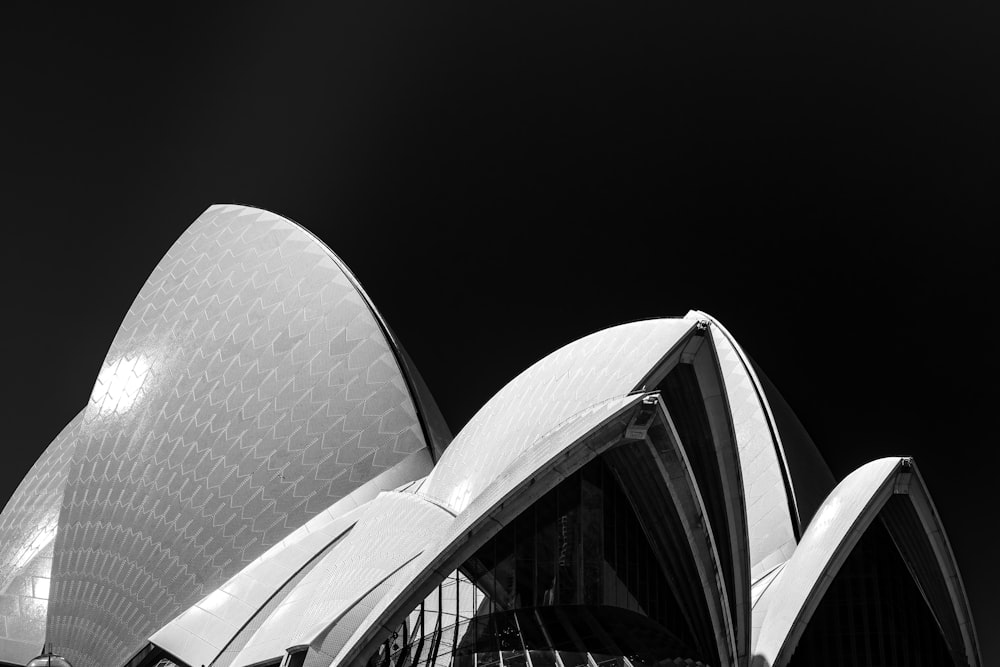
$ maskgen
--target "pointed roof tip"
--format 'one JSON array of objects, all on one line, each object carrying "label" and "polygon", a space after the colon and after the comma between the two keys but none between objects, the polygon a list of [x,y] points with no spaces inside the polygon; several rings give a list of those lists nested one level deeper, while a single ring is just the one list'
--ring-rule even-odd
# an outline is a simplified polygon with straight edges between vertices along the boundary
[{"label": "pointed roof tip", "polygon": [[[474,495],[491,483],[509,463],[541,435],[582,409],[612,397],[626,395],[642,387],[648,377],[693,327],[691,322],[676,318],[648,318],[599,330],[577,339],[552,351],[519,373],[492,396],[459,431],[422,487],[423,492],[445,504],[451,504],[452,489],[460,486]],[[535,406],[530,420],[517,417],[523,414],[525,397],[530,397]]]},{"label": "pointed roof tip", "polygon": [[212,210],[221,209],[226,210],[243,209],[247,209],[270,213],[277,215],[277,213],[252,204],[233,202],[214,202],[207,207],[206,210]]},{"label": "pointed roof tip", "polygon": [[267,216],[267,219],[282,220],[308,231],[305,227],[286,216],[271,210],[251,204],[247,204],[232,202],[227,203],[217,202],[209,205],[200,215],[211,213],[222,214],[240,210],[242,215],[250,215]]},{"label": "pointed roof tip", "polygon": [[321,238],[304,225],[289,217],[252,204],[216,202],[208,206],[204,213],[226,213],[238,210],[268,216],[268,219],[280,220],[303,232],[324,252],[331,258],[366,304],[376,320],[391,348],[401,368],[404,381],[417,406],[419,419],[427,443],[437,460],[450,443],[453,436],[430,391],[410,358],[378,309],[346,262]]},{"label": "pointed roof tip", "polygon": [[922,535],[935,570],[911,570],[911,574],[922,589],[932,584],[930,572],[938,572],[943,583],[935,600],[924,597],[933,614],[952,614],[957,623],[953,625],[946,640],[953,648],[960,647],[973,667],[982,664],[977,634],[967,595],[954,555],[926,484],[919,473],[912,456],[886,456],[865,463],[851,472],[829,493],[816,514],[817,518],[806,530],[791,559],[784,565],[780,580],[763,592],[761,598],[770,597],[763,607],[760,630],[754,645],[755,658],[765,658],[764,664],[785,665],[824,594],[861,537],[880,516],[887,518],[886,526],[891,529],[886,510],[890,498],[906,497],[921,527],[917,535]]},{"label": "pointed roof tip", "polygon": [[[396,388],[405,382],[408,390],[387,396],[386,409],[400,407],[400,433],[387,434],[376,443],[381,467],[392,469],[409,455],[418,439],[422,450],[433,442],[422,413],[411,416],[405,409],[410,400],[422,407],[385,324],[349,271],[326,245],[298,223],[261,208],[234,203],[214,203],[195,219],[170,247],[132,302],[161,306],[178,293],[159,289],[168,281],[176,281],[188,295],[215,288],[205,267],[222,266],[229,257],[243,257],[241,270],[247,273],[259,269],[276,276],[308,249],[310,261],[294,268],[308,281],[336,283],[339,291],[348,284],[359,299],[352,297],[351,322],[362,322],[362,340],[391,349],[384,361],[393,363],[389,380],[368,379],[367,368],[383,359],[381,355],[356,368],[358,386],[379,387],[390,380]],[[92,458],[98,442],[127,433],[138,442],[158,442],[167,435],[183,464],[202,454],[189,433],[175,434],[169,421],[143,418],[163,411],[203,410],[200,414],[231,414],[249,429],[261,427],[261,417],[236,412],[226,403],[214,403],[215,397],[190,390],[175,401],[172,394],[173,380],[217,355],[245,354],[242,360],[267,358],[267,366],[277,373],[296,368],[297,360],[288,349],[281,356],[269,343],[239,352],[227,346],[241,319],[198,311],[199,322],[211,322],[211,327],[191,325],[190,336],[156,342],[155,356],[142,346],[164,326],[195,322],[196,299],[181,300],[179,308],[157,308],[155,318],[136,317],[134,307],[114,338],[102,368],[109,368],[117,383],[100,383],[99,396],[133,390],[138,378],[141,388],[129,406],[116,399],[113,415],[94,424],[67,466],[67,484],[60,486],[51,506],[57,508],[74,493],[97,494],[122,481],[128,489],[140,483],[135,475],[125,472],[113,482],[71,472]],[[289,533],[306,518],[307,512],[347,497],[375,473],[370,466],[360,466],[361,478],[342,474],[335,486],[300,472],[292,475],[297,487],[269,511],[274,519],[255,521],[241,509],[233,520],[260,535],[247,545],[240,545],[225,566],[213,569],[197,558],[201,544],[183,535],[178,522],[158,524],[148,535],[154,544],[180,544],[192,556],[186,574],[164,584],[171,598],[169,605],[139,610],[135,623],[117,626],[111,612],[117,600],[129,600],[128,583],[117,581],[109,583],[105,612],[96,614],[71,595],[62,594],[115,558],[122,562],[142,562],[142,555],[127,543],[105,551],[75,571],[58,554],[88,549],[134,520],[129,516],[105,511],[104,504],[73,505],[72,518],[100,526],[97,532],[72,533],[59,529],[59,542],[53,542],[52,595],[46,613],[68,619],[85,617],[108,641],[85,638],[75,644],[69,658],[79,664],[120,664],[129,645],[146,639],[138,635],[143,624],[159,627],[198,600],[204,587],[213,589]],[[306,300],[325,315],[336,309],[337,303],[323,301],[318,291],[303,295],[295,283],[270,280],[241,282],[237,290],[243,303],[251,304],[266,291],[282,313],[264,321],[261,341],[289,332]],[[339,315],[330,321],[329,335],[305,336],[296,352],[308,350],[309,368],[294,372],[307,386],[318,386],[341,373],[339,358],[354,348],[337,338]],[[282,446],[280,436],[274,430],[244,431],[256,455],[265,457]],[[258,399],[268,380],[259,374],[231,386],[247,400]],[[75,621],[49,625],[46,630],[58,646],[65,646]],[[295,408],[279,401],[267,407],[267,418],[275,424]],[[268,493],[286,483],[275,479],[253,480],[247,484]],[[148,358],[149,373],[116,364],[118,359],[140,360]],[[183,517],[197,517],[198,508],[189,502],[174,508]],[[359,416],[366,428],[381,428],[378,415]],[[309,437],[303,446],[319,451],[321,443]],[[166,498],[169,490],[156,488],[152,498]],[[63,525],[69,525],[69,512],[57,513]],[[257,252],[260,246],[276,250],[272,256]],[[311,507],[303,512],[304,494],[309,494]],[[295,469],[309,468],[305,458]],[[228,446],[214,440],[209,448]],[[355,301],[365,304],[354,314]],[[320,401],[331,402],[337,399],[325,396]],[[318,419],[317,428],[327,424]]]},{"label": "pointed roof tip", "polygon": [[742,362],[764,407],[783,469],[783,473],[793,505],[800,535],[807,527],[813,515],[825,497],[835,486],[837,481],[812,438],[791,407],[765,373],[743,349],[735,338],[718,319],[703,311],[691,310],[688,316],[708,320],[729,340]]}]

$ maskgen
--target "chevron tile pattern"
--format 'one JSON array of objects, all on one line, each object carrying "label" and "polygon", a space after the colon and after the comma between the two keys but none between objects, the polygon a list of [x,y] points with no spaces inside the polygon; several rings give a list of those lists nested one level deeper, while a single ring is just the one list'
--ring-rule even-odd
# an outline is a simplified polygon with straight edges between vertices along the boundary
[{"label": "chevron tile pattern", "polygon": [[73,450],[83,419],[82,411],[66,426],[46,449],[15,491],[0,515],[0,660],[24,664],[37,654],[45,639],[45,626],[50,587],[53,549],[62,498],[72,460]]},{"label": "chevron tile pattern", "polygon": [[[562,584],[585,581],[592,564],[617,572],[611,590],[584,587],[586,603],[607,605],[650,585],[665,604],[666,629],[696,627],[704,647],[717,635],[721,664],[784,664],[859,531],[880,516],[927,603],[932,615],[891,635],[921,638],[942,629],[942,656],[951,651],[955,664],[981,665],[973,621],[956,563],[923,482],[910,458],[879,459],[858,469],[827,495],[825,465],[789,407],[719,322],[702,312],[611,327],[566,345],[522,372],[487,402],[452,442],[447,426],[415,368],[351,273],[330,250],[303,228],[272,213],[227,204],[208,208],[170,249],[137,295],[110,347],[86,406],[49,445],[0,513],[0,664],[25,664],[45,646],[80,667],[107,667],[160,660],[156,667],[243,667],[292,659],[309,667],[367,665],[404,615],[450,572],[482,570],[467,560],[494,537],[498,547],[486,587],[515,572],[518,593],[485,607],[467,599],[468,612],[504,613],[541,600],[560,605]],[[679,363],[693,363],[694,383],[678,393],[676,415],[706,407],[709,417],[681,431],[711,430],[718,461],[703,466],[681,442],[654,387]],[[603,457],[638,506],[631,519],[623,501],[600,501],[608,487],[569,483],[539,506],[534,526],[518,527],[512,544],[500,544],[499,529],[597,455]],[[501,624],[477,647],[479,625],[451,624],[452,641],[438,653],[444,624],[439,612],[428,659],[446,667],[465,654],[458,634],[472,628],[471,649],[492,652],[508,662]],[[625,634],[622,650],[662,665],[702,664],[673,658],[688,640],[641,629]],[[632,557],[627,539],[633,519],[652,535],[663,572]],[[614,644],[623,615],[603,628],[595,615],[587,635]],[[796,545],[796,526],[809,520],[798,498],[825,499]],[[540,619],[524,661],[539,647],[556,648]],[[415,655],[386,643],[383,658],[403,666]],[[854,646],[832,647],[821,637],[813,648],[853,655]],[[429,628],[422,624],[401,629],[422,644]],[[714,521],[718,503],[727,503],[730,520]],[[597,542],[599,559],[580,558]],[[661,465],[648,480],[636,470]],[[603,512],[606,522],[592,522],[590,511]],[[645,427],[659,429],[641,444]]]},{"label": "chevron tile pattern", "polygon": [[[213,665],[223,649],[230,652],[237,636],[246,634],[244,627],[268,599],[283,590],[296,573],[353,525],[358,514],[364,512],[367,504],[381,493],[424,477],[432,466],[429,451],[425,449],[410,455],[400,463],[369,481],[298,528],[255,560],[220,587],[174,618],[149,638],[152,643],[189,665]],[[236,652],[228,657],[235,658]]]},{"label": "chevron tile pattern", "polygon": [[427,445],[395,354],[377,319],[337,258],[303,229],[271,213],[240,206],[213,206],[197,219],[163,258],[130,308],[111,347],[83,416],[63,499],[55,548],[48,618],[49,640],[77,667],[100,667],[122,663],[159,627],[224,582],[297,527],[368,480]]}]

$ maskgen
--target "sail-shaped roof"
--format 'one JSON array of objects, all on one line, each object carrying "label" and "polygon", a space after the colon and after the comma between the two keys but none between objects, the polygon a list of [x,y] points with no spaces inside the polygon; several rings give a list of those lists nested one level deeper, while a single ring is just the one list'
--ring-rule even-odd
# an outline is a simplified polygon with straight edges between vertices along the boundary
[{"label": "sail-shaped roof", "polygon": [[[47,448],[0,514],[0,663],[25,664],[43,645],[78,667],[177,665],[235,667],[278,663],[362,667],[382,644],[381,667],[409,667],[387,639],[447,576],[476,589],[476,572],[497,584],[498,574],[475,569],[474,555],[517,521],[517,540],[528,540],[536,500],[564,496],[591,463],[613,477],[609,491],[643,532],[645,556],[634,563],[615,554],[606,581],[638,586],[638,571],[660,573],[655,585],[676,612],[677,646],[721,667],[788,665],[798,641],[816,651],[821,633],[805,634],[829,584],[873,521],[884,523],[886,536],[864,543],[894,550],[880,567],[904,562],[930,612],[913,623],[942,630],[938,646],[958,664],[980,664],[975,630],[956,562],[922,480],[909,458],[882,459],[864,466],[837,486],[809,436],[775,388],[719,321],[701,312],[615,326],[571,342],[521,372],[485,404],[454,439],[415,366],[351,272],[321,241],[287,218],[246,206],[224,205],[208,208],[170,249],[140,291],[111,345],[86,406]],[[583,549],[569,500],[556,540],[538,551],[572,571],[571,554]],[[533,600],[556,600],[551,580]],[[619,546],[608,536],[591,553]],[[504,605],[519,605],[516,595],[503,593]]]},{"label": "sail-shaped roof", "polygon": [[[42,510],[17,493],[5,514],[6,524],[28,524],[52,532],[52,563],[45,637],[77,667],[120,664],[141,648],[151,633],[220,585],[311,518],[419,451],[440,455],[450,436],[422,382],[414,378],[387,328],[342,262],[302,227],[278,215],[245,206],[223,205],[208,208],[167,252],[130,307],[103,364],[87,407],[39,463],[60,478],[44,501],[45,522],[33,516]],[[7,548],[22,551],[37,539],[22,529]]]}]

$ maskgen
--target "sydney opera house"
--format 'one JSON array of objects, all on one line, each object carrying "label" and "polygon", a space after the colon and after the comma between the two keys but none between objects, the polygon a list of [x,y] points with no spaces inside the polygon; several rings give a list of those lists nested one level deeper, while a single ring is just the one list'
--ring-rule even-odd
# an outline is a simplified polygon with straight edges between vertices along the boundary
[{"label": "sydney opera house", "polygon": [[981,665],[976,632],[956,560],[915,461],[904,456],[876,459],[836,482],[787,404],[720,322],[701,312],[622,324],[569,343],[522,371],[494,395],[453,438],[417,370],[350,271],[325,245],[297,224],[259,209],[223,204],[206,210],[165,255],[137,296],[114,339],[86,404],[41,455],[0,514],[0,664],[86,667],[579,667],[853,665]]}]

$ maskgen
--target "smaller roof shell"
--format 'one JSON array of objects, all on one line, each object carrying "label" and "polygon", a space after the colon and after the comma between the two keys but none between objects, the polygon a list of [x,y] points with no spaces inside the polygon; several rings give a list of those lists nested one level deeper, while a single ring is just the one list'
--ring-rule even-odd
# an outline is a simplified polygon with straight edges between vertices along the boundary
[{"label": "smaller roof shell", "polygon": [[753,610],[756,639],[753,662],[753,667],[782,667],[787,664],[801,635],[828,587],[860,538],[893,494],[909,496],[921,518],[938,567],[947,583],[950,609],[931,609],[936,614],[953,614],[957,617],[961,637],[948,637],[949,644],[961,646],[971,666],[976,667],[982,663],[966,596],[951,550],[922,481],[911,459],[903,457],[888,457],[873,461],[855,470],[832,491],[817,512],[792,557],[759,595]]},{"label": "smaller roof shell", "polygon": [[566,345],[529,367],[493,396],[461,430],[421,487],[421,494],[456,513],[461,511],[504,469],[541,435],[588,406],[641,389],[644,381],[696,325],[696,320],[676,318],[639,321],[602,330]]}]

